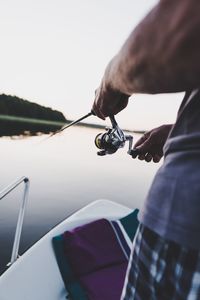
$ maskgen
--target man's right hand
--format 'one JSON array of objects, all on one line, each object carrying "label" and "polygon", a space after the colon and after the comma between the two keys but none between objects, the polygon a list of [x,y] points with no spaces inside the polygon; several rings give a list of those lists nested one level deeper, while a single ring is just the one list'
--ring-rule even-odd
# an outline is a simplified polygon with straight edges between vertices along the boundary
[{"label": "man's right hand", "polygon": [[120,75],[116,72],[113,71],[115,63],[115,58],[113,58],[113,59],[108,65],[106,69],[100,85],[98,89],[96,90],[95,94],[95,98],[92,109],[96,116],[104,120],[106,117],[110,116],[115,115],[125,108],[127,106],[130,95],[128,95],[124,93],[119,89],[118,84],[114,84],[115,82],[114,77],[119,78]]},{"label": "man's right hand", "polygon": [[163,125],[159,127],[153,129],[145,133],[136,143],[134,147],[134,148],[138,149],[140,154],[138,155],[138,159],[143,160],[147,161],[145,162],[151,162],[149,161],[153,160],[153,162],[158,163],[162,157],[163,155],[163,147],[166,141],[172,127],[171,123],[167,125]]},{"label": "man's right hand", "polygon": [[107,116],[115,115],[126,107],[128,103],[128,100],[129,96],[124,94],[109,87],[107,87],[103,82],[98,89],[97,89],[95,94],[95,98],[92,109],[96,116],[104,120]]}]

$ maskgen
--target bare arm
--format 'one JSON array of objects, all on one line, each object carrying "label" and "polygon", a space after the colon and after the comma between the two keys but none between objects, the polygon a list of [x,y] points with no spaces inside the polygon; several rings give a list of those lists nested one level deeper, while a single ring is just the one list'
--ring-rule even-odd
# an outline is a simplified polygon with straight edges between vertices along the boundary
[{"label": "bare arm", "polygon": [[[161,0],[158,5],[154,8],[136,28],[131,34],[117,55],[111,61],[107,67],[99,90],[99,96],[97,96],[94,105],[94,109],[100,117],[104,117],[113,112],[112,108],[116,102],[113,96],[109,97],[109,91],[114,91],[120,94],[129,96],[135,93],[162,93],[177,92],[195,88],[200,86],[200,61],[199,57],[200,51],[200,0]],[[118,100],[116,105],[123,102],[122,98]],[[122,109],[115,109],[116,113]],[[103,96],[107,94],[107,99]],[[124,95],[124,100],[128,100]],[[113,101],[112,105],[108,103]],[[110,106],[108,110],[107,106]]]}]

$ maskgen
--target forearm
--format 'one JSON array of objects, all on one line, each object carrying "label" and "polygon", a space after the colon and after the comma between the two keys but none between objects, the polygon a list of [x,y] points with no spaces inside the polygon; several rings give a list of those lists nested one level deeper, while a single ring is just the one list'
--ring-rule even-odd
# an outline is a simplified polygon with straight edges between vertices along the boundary
[{"label": "forearm", "polygon": [[200,19],[199,14],[200,4],[200,0],[162,0],[146,17],[136,28],[131,34],[123,46],[119,53],[115,56],[106,69],[106,84],[108,84],[114,89],[129,95],[136,93],[153,93],[176,92],[192,89],[200,86],[200,62],[199,58],[200,48]]}]

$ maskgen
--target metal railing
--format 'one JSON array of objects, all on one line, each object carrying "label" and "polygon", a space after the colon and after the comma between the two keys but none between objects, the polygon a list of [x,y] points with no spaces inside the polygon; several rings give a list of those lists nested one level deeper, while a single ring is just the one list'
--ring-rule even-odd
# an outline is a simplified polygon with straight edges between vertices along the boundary
[{"label": "metal railing", "polygon": [[26,208],[28,199],[28,195],[30,183],[29,179],[26,177],[22,177],[11,184],[4,189],[0,192],[0,200],[1,200],[12,191],[22,183],[24,182],[24,191],[22,201],[20,207],[16,228],[15,234],[12,251],[11,258],[10,263],[9,261],[8,266],[12,265],[17,259],[18,258],[18,254],[21,236],[24,218]]}]

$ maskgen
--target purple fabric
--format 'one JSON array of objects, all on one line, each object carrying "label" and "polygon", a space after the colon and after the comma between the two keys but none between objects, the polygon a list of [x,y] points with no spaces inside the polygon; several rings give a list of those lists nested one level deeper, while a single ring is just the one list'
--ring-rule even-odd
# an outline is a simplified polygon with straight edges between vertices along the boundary
[{"label": "purple fabric", "polygon": [[127,265],[127,261],[122,264],[118,265],[114,265],[110,267],[105,268],[98,271],[82,277],[80,278],[80,282],[83,287],[87,290],[89,300],[119,300],[122,292],[125,277]]},{"label": "purple fabric", "polygon": [[65,253],[74,273],[79,279],[82,286],[86,289],[88,298],[92,300],[116,300],[120,299],[122,289],[126,270],[128,263],[114,233],[114,232],[108,220],[102,219],[77,228],[70,232],[68,231],[64,233],[65,247]]}]

